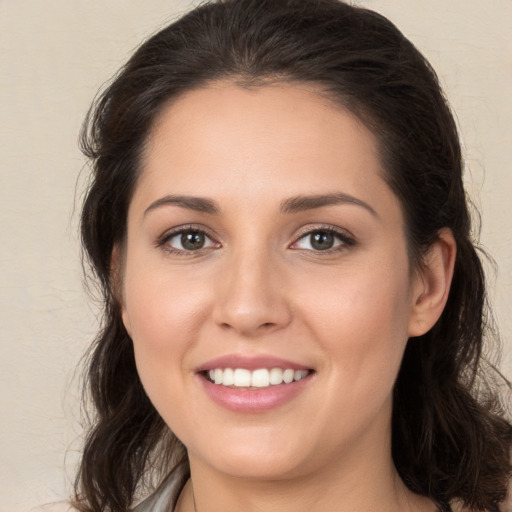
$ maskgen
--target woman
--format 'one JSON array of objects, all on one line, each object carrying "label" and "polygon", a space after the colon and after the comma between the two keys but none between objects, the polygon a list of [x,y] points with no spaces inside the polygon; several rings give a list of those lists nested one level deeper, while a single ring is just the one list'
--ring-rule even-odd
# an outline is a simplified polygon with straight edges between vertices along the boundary
[{"label": "woman", "polygon": [[92,352],[88,378],[96,413],[84,450],[74,504],[81,511],[124,511],[134,507],[153,485],[161,485],[136,511],[210,512],[244,510],[372,511],[503,510],[510,475],[511,428],[495,391],[481,376],[485,289],[482,268],[471,239],[469,217],[462,182],[462,164],[456,126],[430,65],[390,22],[375,13],[333,0],[226,0],[199,7],[143,44],[93,107],[84,131],[83,146],[95,169],[82,214],[82,241],[105,296],[105,321]]}]

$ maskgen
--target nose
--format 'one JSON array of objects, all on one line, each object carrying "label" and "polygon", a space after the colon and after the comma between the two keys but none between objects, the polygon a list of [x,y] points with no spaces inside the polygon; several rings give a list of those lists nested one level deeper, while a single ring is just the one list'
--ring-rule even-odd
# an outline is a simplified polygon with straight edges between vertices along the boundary
[{"label": "nose", "polygon": [[265,251],[246,251],[224,262],[225,268],[217,275],[217,287],[213,312],[213,319],[223,330],[230,330],[245,337],[253,338],[276,331],[285,327],[290,323],[292,316],[291,310],[281,273],[275,262]]}]

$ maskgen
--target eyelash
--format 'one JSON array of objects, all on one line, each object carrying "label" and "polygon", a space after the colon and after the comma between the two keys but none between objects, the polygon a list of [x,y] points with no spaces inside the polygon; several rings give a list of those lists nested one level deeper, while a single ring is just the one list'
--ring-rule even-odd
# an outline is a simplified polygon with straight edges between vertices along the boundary
[{"label": "eyelash", "polygon": [[[325,250],[321,250],[303,249],[309,252],[313,252],[320,255],[326,254],[327,255],[343,251],[356,244],[354,237],[347,232],[336,227],[325,225],[327,226],[321,226],[306,230],[300,233],[293,245],[297,244],[301,240],[316,233],[320,233],[332,235],[341,242],[339,245]],[[299,248],[294,250],[300,250]]]},{"label": "eyelash", "polygon": [[[325,250],[303,249],[303,250],[317,254],[331,254],[343,251],[356,244],[355,239],[345,231],[329,226],[320,226],[301,232],[292,245],[297,244],[300,240],[317,233],[326,233],[335,237],[341,242],[339,245]],[[214,243],[219,245],[211,234],[204,227],[193,225],[186,225],[166,233],[158,239],[156,245],[171,254],[188,256],[195,255],[202,253],[204,249],[211,249],[208,247],[195,250],[183,250],[174,248],[168,244],[171,239],[179,235],[186,233],[196,233],[204,235]],[[300,249],[292,249],[295,250],[302,250]]]},{"label": "eyelash", "polygon": [[205,248],[203,248],[196,250],[182,250],[171,247],[168,243],[172,238],[185,233],[196,233],[203,234],[211,240],[214,241],[214,237],[204,227],[193,225],[186,225],[167,232],[160,237],[157,241],[157,247],[160,247],[170,254],[188,256],[195,255],[202,252]]}]

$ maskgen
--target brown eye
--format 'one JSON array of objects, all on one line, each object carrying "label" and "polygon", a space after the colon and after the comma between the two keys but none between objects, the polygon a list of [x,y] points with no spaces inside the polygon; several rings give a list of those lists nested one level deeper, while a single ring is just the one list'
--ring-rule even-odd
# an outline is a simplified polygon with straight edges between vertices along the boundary
[{"label": "brown eye", "polygon": [[194,231],[196,232],[186,232],[181,234],[181,239],[180,239],[183,249],[188,250],[195,250],[203,248],[205,241],[205,234],[200,232]]},{"label": "brown eye", "polygon": [[311,247],[316,250],[324,250],[332,248],[334,245],[336,240],[333,234],[329,232],[321,231],[323,232],[316,232],[309,235]]},{"label": "brown eye", "polygon": [[198,251],[202,249],[216,247],[217,245],[204,231],[197,229],[191,229],[182,229],[169,234],[160,243],[160,245],[165,246],[166,249],[171,252],[181,253]]},{"label": "brown eye", "polygon": [[303,235],[293,244],[292,249],[298,249],[319,252],[325,252],[331,250],[343,249],[354,245],[354,240],[343,232],[328,228],[324,229],[316,229],[308,232]]}]

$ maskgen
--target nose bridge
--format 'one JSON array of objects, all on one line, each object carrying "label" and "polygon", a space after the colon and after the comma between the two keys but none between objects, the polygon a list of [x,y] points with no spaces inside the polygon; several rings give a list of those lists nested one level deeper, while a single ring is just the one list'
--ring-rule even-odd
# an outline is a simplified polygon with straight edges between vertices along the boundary
[{"label": "nose bridge", "polygon": [[262,243],[248,244],[233,250],[224,262],[222,271],[218,277],[218,289],[215,312],[215,321],[224,328],[230,328],[246,336],[253,336],[263,332],[268,332],[285,326],[290,320],[290,310],[285,291],[280,277],[277,259],[270,247]]}]

